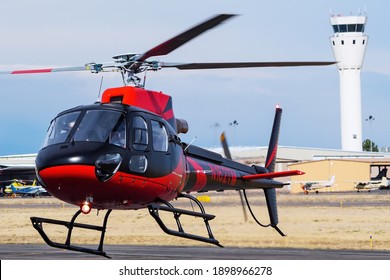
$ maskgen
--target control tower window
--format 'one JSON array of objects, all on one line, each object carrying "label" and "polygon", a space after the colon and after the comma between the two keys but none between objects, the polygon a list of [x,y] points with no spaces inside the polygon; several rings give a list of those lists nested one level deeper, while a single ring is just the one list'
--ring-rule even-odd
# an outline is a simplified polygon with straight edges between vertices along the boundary
[{"label": "control tower window", "polygon": [[347,25],[343,24],[344,25],[339,25],[339,32],[347,32]]},{"label": "control tower window", "polygon": [[347,24],[342,24],[338,25],[334,25],[332,26],[335,33],[344,32],[364,32],[364,24],[351,24],[345,25]]},{"label": "control tower window", "polygon": [[348,28],[348,32],[356,32],[356,24],[350,24],[346,27]]}]

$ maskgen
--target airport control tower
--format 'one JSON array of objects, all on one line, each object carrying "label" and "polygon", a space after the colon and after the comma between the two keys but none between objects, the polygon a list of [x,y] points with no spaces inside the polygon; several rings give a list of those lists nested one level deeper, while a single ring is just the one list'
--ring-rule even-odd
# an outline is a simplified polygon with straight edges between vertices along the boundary
[{"label": "airport control tower", "polygon": [[367,44],[369,38],[364,33],[364,31],[367,20],[366,16],[338,16],[331,16],[331,22],[334,32],[330,39],[339,73],[340,81],[340,96],[341,134],[342,150],[353,151],[362,151],[362,125],[361,102],[361,87],[360,76]]}]

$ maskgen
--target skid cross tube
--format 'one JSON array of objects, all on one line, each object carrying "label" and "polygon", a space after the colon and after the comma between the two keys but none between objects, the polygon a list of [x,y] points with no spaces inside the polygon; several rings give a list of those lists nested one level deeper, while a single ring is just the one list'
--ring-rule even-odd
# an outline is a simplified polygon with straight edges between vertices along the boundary
[{"label": "skid cross tube", "polygon": [[[49,246],[57,248],[70,250],[98,255],[100,255],[109,258],[103,250],[103,246],[106,229],[108,218],[112,210],[113,209],[109,209],[105,215],[102,226],[91,225],[87,224],[75,223],[76,218],[78,217],[82,210],[79,210],[75,213],[70,222],[66,221],[50,219],[38,217],[32,217],[30,218],[32,222],[33,226],[39,233],[43,239]],[[73,228],[81,228],[91,230],[95,230],[101,232],[100,240],[99,245],[97,249],[93,249],[77,246],[71,244],[71,240]],[[60,225],[65,226],[68,230],[67,237],[65,243],[60,243],[52,241],[48,236],[45,231],[43,227],[43,223],[49,224]]]},{"label": "skid cross tube", "polygon": [[[158,201],[159,204],[155,203],[148,205],[149,213],[156,221],[162,230],[167,234],[179,237],[190,239],[207,243],[213,244],[220,247],[224,247],[219,243],[219,241],[215,239],[213,235],[208,221],[214,219],[216,216],[205,213],[202,203],[194,197],[190,195],[186,194],[180,194],[178,198],[182,197],[187,198],[196,203],[199,207],[201,212],[197,212],[193,211],[176,208],[168,202],[163,200]],[[194,217],[198,217],[203,218],[204,223],[208,233],[208,237],[193,234],[185,232],[181,223],[180,220],[181,215],[186,215]],[[173,213],[173,215],[177,225],[178,230],[174,230],[167,227],[164,222],[160,217],[159,210]]]}]

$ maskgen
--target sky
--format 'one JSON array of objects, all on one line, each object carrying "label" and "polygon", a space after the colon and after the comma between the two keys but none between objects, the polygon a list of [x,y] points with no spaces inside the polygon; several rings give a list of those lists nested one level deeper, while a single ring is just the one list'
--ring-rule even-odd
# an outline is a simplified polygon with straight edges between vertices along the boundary
[{"label": "sky", "polygon": [[[166,62],[290,61],[333,61],[334,57],[329,40],[332,30],[330,23],[330,14],[356,15],[366,13],[368,17],[366,30],[369,40],[361,76],[362,88],[362,117],[363,139],[370,138],[380,147],[390,146],[389,116],[387,112],[390,102],[390,38],[388,34],[390,2],[384,1],[337,0],[317,1],[206,0],[134,1],[124,0],[96,1],[4,0],[0,2],[1,18],[0,71],[83,65],[90,62],[112,62],[112,56],[122,53],[142,53],[216,14],[231,13],[240,15],[203,34],[169,54],[155,59]],[[283,113],[279,145],[337,149],[341,149],[339,95],[339,78],[336,65],[323,67],[264,68],[182,71],[175,69],[164,69],[155,73],[148,72],[146,88],[171,94],[176,117],[186,119],[189,124],[189,133],[180,137],[185,142],[204,147],[219,147],[219,134],[225,130],[230,146],[267,146],[276,103],[283,107]],[[122,85],[121,76],[115,73],[93,74],[84,72],[29,75],[0,75],[0,155],[36,153],[40,148],[50,122],[59,112],[80,105],[93,103],[97,100],[102,76],[104,89]],[[371,115],[375,118],[372,122],[364,121]],[[229,125],[236,120],[238,125]]]}]

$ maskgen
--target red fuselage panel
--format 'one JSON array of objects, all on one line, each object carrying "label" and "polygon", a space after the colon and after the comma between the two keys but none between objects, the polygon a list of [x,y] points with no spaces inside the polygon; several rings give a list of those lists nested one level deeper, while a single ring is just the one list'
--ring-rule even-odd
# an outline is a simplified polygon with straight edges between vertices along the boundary
[{"label": "red fuselage panel", "polygon": [[136,209],[144,207],[158,198],[167,200],[171,200],[176,197],[181,188],[183,179],[176,175],[177,178],[168,178],[168,176],[160,178],[149,178],[121,172],[117,172],[108,182],[101,182],[96,178],[94,166],[76,165],[67,165],[65,166],[57,166],[44,169],[39,172],[40,177],[44,180],[47,190],[54,196],[69,203],[77,205],[82,205],[87,197],[91,197],[92,201],[93,207],[99,209]]}]

